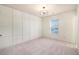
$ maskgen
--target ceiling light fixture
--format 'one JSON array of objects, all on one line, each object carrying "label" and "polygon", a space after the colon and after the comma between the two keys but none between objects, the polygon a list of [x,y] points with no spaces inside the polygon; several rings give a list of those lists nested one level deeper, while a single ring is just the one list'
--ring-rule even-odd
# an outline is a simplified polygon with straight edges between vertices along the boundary
[{"label": "ceiling light fixture", "polygon": [[45,6],[43,6],[41,12],[40,10],[40,15],[43,16],[47,16],[48,15],[48,11],[47,11]]}]

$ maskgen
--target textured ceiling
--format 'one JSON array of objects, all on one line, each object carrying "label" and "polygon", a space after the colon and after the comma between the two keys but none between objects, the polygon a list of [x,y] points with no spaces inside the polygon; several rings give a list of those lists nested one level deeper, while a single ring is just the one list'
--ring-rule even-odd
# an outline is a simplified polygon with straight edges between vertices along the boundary
[{"label": "textured ceiling", "polygon": [[76,9],[76,5],[72,4],[45,4],[47,5],[39,4],[5,4],[5,6],[6,6],[20,10],[24,12],[27,12],[41,17],[45,17],[41,15],[40,16],[40,11],[41,11],[43,6],[45,6],[45,10],[49,11],[47,12],[49,13],[45,16],[49,16],[55,14],[61,13],[66,11],[75,10]]}]

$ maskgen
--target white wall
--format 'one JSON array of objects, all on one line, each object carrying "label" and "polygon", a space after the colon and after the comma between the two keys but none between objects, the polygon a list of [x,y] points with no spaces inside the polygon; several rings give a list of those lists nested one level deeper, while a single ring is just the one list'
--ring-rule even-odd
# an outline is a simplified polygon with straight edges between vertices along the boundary
[{"label": "white wall", "polygon": [[77,15],[75,23],[76,23],[76,43],[78,50],[79,53],[79,4],[77,7],[77,12],[76,13]]},{"label": "white wall", "polygon": [[26,13],[22,12],[18,10],[17,10],[7,7],[0,5],[0,34],[4,35],[2,36],[0,36],[0,48],[3,48],[17,44],[25,42],[32,39],[36,39],[40,37],[41,37],[41,19],[39,17]]},{"label": "white wall", "polygon": [[[60,40],[70,42],[75,43],[75,33],[74,35],[75,31],[74,26],[75,28],[74,24],[75,26],[74,20],[75,22],[75,11],[68,11],[70,12],[66,12],[59,14],[55,15],[55,18],[56,16],[59,20],[59,39],[57,40]],[[51,33],[50,28],[50,23],[49,25],[50,20],[54,17],[52,16],[48,16],[50,17],[44,17],[43,20],[43,24],[42,22],[43,26],[42,29],[43,27],[43,32],[42,30],[43,34],[42,32],[43,37],[53,38],[54,40],[54,35],[55,34]]]}]

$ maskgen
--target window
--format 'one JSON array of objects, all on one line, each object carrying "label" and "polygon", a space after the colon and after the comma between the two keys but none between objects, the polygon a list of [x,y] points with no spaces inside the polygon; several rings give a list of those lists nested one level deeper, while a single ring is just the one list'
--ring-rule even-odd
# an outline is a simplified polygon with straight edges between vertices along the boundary
[{"label": "window", "polygon": [[58,19],[56,18],[52,18],[50,22],[50,29],[52,33],[58,34],[59,31],[58,26]]}]

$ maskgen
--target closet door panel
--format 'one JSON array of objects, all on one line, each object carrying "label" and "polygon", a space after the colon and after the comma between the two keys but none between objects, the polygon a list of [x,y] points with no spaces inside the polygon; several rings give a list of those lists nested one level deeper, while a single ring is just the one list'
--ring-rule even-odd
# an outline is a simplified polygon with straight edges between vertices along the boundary
[{"label": "closet door panel", "polygon": [[4,48],[12,45],[12,9],[7,7],[1,6],[0,4],[0,48]]},{"label": "closet door panel", "polygon": [[30,25],[31,31],[30,29],[31,35],[31,39],[36,39],[40,37],[41,35],[41,19],[37,18],[39,17],[31,16],[30,19],[31,17],[30,21]]},{"label": "closet door panel", "polygon": [[22,43],[22,13],[20,11],[16,10],[14,10],[13,15],[14,16],[13,19],[13,42],[14,46],[16,44]]},{"label": "closet door panel", "polygon": [[30,24],[30,15],[26,14],[28,13],[23,13],[23,41],[26,41],[30,40],[30,29],[31,31]]}]

